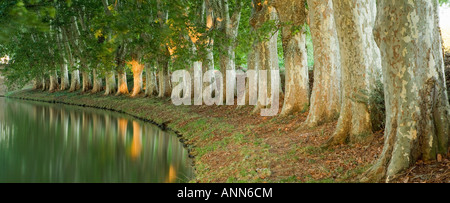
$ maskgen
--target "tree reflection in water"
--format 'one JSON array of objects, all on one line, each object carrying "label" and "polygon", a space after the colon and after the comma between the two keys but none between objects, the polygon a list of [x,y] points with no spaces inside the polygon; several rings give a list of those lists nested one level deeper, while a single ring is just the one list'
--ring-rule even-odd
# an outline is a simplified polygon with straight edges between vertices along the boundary
[{"label": "tree reflection in water", "polygon": [[0,182],[185,182],[192,178],[192,170],[187,151],[173,133],[165,132],[153,125],[116,113],[93,109],[62,105],[19,101],[0,98]]}]

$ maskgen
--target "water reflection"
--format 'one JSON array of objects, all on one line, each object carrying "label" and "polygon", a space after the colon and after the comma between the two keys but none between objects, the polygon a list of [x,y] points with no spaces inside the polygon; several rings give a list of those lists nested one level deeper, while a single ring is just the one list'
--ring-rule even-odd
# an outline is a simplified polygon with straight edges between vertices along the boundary
[{"label": "water reflection", "polygon": [[20,101],[0,98],[0,182],[185,182],[193,175],[187,152],[174,134],[162,131],[158,127],[120,114],[92,109],[61,105],[53,105],[42,103]]}]

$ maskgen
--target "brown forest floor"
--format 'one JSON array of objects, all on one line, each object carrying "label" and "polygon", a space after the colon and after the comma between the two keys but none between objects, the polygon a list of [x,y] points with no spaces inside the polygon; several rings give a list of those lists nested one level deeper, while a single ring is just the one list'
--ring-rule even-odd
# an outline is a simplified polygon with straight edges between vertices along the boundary
[{"label": "brown forest floor", "polygon": [[[170,101],[143,97],[131,98],[127,96],[116,97],[99,94],[88,94],[61,92],[52,93],[30,90],[13,93],[11,97],[72,104],[117,110],[167,126],[182,135],[195,157],[196,178],[192,182],[358,182],[359,178],[374,162],[380,154],[383,146],[383,132],[375,132],[373,141],[366,145],[357,144],[336,146],[328,148],[321,147],[332,134],[335,128],[336,122],[327,123],[312,129],[303,129],[299,128],[302,122],[306,119],[307,113],[299,113],[285,118],[277,117],[270,118],[262,117],[257,114],[251,114],[252,107],[235,108],[237,106],[173,106]],[[450,160],[444,159],[434,162],[419,162],[394,180],[394,182],[440,182],[450,183]],[[450,55],[447,59],[447,79],[450,79]]]}]

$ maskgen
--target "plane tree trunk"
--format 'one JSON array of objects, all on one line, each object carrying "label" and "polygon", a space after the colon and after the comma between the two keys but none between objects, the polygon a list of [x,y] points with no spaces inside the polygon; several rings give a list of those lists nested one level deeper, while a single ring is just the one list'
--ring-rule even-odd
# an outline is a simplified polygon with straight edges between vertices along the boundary
[{"label": "plane tree trunk", "polygon": [[88,71],[81,71],[82,77],[82,92],[88,92],[92,87],[91,77]]},{"label": "plane tree trunk", "polygon": [[171,96],[170,73],[169,75],[169,63],[165,56],[164,59],[160,59],[158,63],[159,67],[157,68],[159,69],[158,76],[158,80],[159,84],[158,85],[159,89],[158,93],[158,97],[162,98]]},{"label": "plane tree trunk", "polygon": [[132,93],[131,97],[136,97],[142,91],[143,81],[142,77],[144,68],[144,65],[140,64],[138,60],[139,59],[133,59],[131,62],[133,75],[134,81]]},{"label": "plane tree trunk", "polygon": [[71,92],[79,90],[81,87],[80,77],[79,74],[79,70],[73,70],[71,76],[71,85],[69,91]]},{"label": "plane tree trunk", "polygon": [[105,83],[106,87],[105,88],[105,95],[109,95],[113,94],[118,91],[117,90],[116,80],[114,71],[110,71],[106,74],[105,79]]},{"label": "plane tree trunk", "polygon": [[157,90],[157,85],[156,74],[154,68],[150,64],[146,64],[145,66],[146,78],[146,82],[145,95],[151,97],[157,95],[158,89]]},{"label": "plane tree trunk", "polygon": [[58,90],[59,86],[58,77],[56,70],[52,70],[51,72],[50,70],[50,80],[49,89],[47,89],[51,92]]},{"label": "plane tree trunk", "polygon": [[277,0],[274,5],[277,10],[280,22],[282,26],[281,32],[282,36],[283,51],[284,55],[286,76],[285,81],[285,94],[283,107],[281,112],[281,116],[285,116],[300,111],[306,110],[309,103],[309,82],[307,61],[306,38],[306,29],[304,26],[306,22],[305,0]]},{"label": "plane tree trunk", "polygon": [[366,174],[366,180],[375,181],[390,181],[400,172],[408,168],[418,160],[434,160],[439,156],[444,157],[447,153],[449,141],[450,129],[449,106],[446,92],[443,59],[441,44],[441,38],[439,31],[438,0],[397,1],[383,0],[378,2],[379,9],[375,32],[377,42],[380,47],[383,63],[383,76],[385,87],[386,115],[385,143],[381,156],[377,162]]},{"label": "plane tree trunk", "polygon": [[99,75],[97,70],[94,69],[93,72],[93,84],[92,91],[90,92],[95,93],[97,93],[102,91],[103,86],[102,79]]},{"label": "plane tree trunk", "polygon": [[341,78],[340,63],[339,42],[337,36],[335,22],[333,14],[333,7],[332,0],[308,0],[310,25],[310,29],[314,47],[314,82],[310,102],[310,107],[308,116],[303,125],[307,127],[314,127],[323,123],[337,118],[339,114],[341,101],[341,95],[340,82]]},{"label": "plane tree trunk", "polygon": [[364,92],[369,92],[373,86],[371,77],[370,75],[380,69],[381,63],[378,48],[374,42],[372,31],[375,20],[376,12],[375,0],[360,0],[356,2],[352,0],[340,0],[338,1],[333,1],[334,13],[339,42],[341,59],[342,89],[342,103],[338,123],[334,134],[327,144],[330,145],[343,144],[349,141],[353,143],[364,143],[371,140],[372,134],[372,129],[368,104],[364,101],[367,99]]},{"label": "plane tree trunk", "polygon": [[[272,105],[271,93],[272,91],[271,75],[272,71],[279,71],[277,44],[278,36],[278,30],[272,29],[268,34],[260,30],[265,23],[269,21],[274,21],[278,20],[278,15],[273,5],[269,5],[258,0],[254,0],[254,4],[257,6],[254,9],[254,13],[250,19],[250,23],[253,28],[259,35],[258,39],[255,43],[250,58],[250,68],[257,70],[258,75],[257,75],[259,83],[258,88],[259,94],[257,104],[254,109],[253,114],[266,107]],[[262,76],[258,73],[265,70],[268,77],[266,83],[262,86]]]}]

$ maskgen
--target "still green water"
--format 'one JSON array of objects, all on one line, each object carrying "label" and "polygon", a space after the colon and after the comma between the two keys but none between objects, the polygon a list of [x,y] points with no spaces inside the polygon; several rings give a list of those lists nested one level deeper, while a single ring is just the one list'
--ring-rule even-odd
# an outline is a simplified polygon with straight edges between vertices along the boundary
[{"label": "still green water", "polygon": [[24,101],[5,98],[0,98],[0,182],[24,182],[28,183],[41,182],[98,183],[96,182],[117,183],[149,182],[153,183],[168,182],[186,182],[190,180],[193,174],[190,160],[187,151],[179,141],[175,134],[163,131],[156,126],[122,114],[101,110],[64,105]]}]

